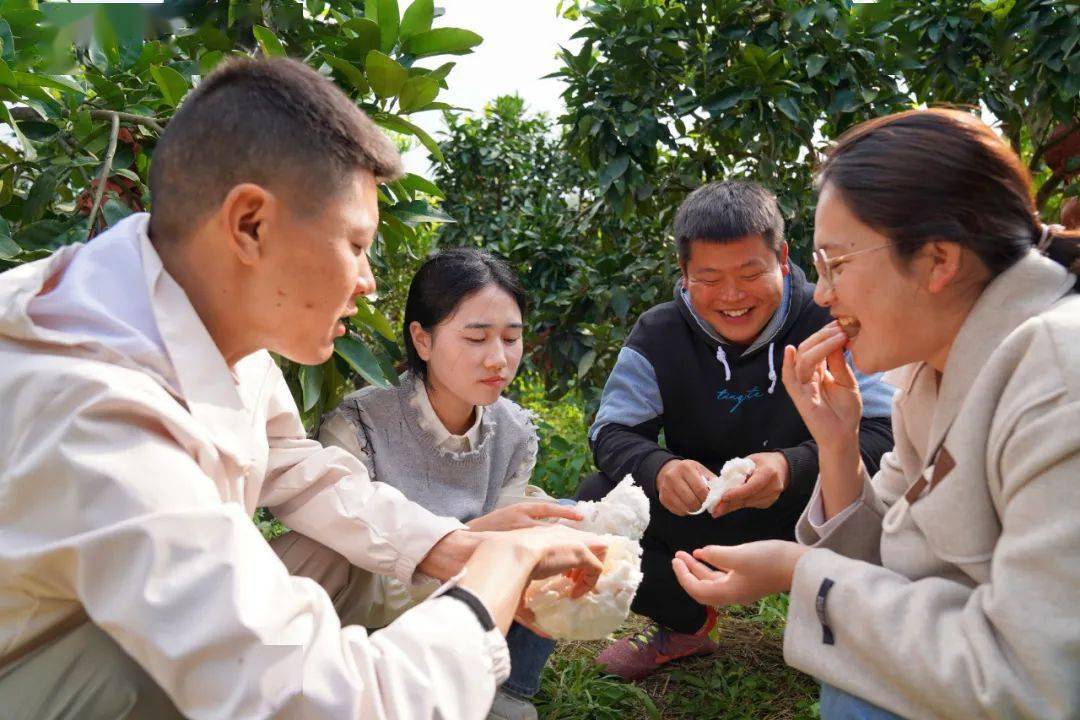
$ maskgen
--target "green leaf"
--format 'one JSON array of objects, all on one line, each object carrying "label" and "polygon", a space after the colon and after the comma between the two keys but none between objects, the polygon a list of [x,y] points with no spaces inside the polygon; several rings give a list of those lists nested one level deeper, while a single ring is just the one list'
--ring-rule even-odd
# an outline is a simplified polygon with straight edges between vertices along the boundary
[{"label": "green leaf", "polygon": [[11,233],[9,223],[4,219],[0,217],[0,260],[9,260],[14,258],[22,253],[22,249],[11,237]]},{"label": "green leaf", "polygon": [[16,172],[15,168],[9,168],[0,175],[0,207],[4,207],[10,203],[14,194],[14,188],[16,181]]},{"label": "green leaf", "polygon": [[347,60],[323,53],[324,60],[346,80],[351,86],[362,94],[366,94],[371,91],[371,87],[363,71],[358,68]]},{"label": "green leaf", "polygon": [[409,173],[400,182],[406,189],[427,194],[431,196],[441,198],[445,197],[444,192],[436,185],[432,182],[421,176]]},{"label": "green leaf", "polygon": [[98,17],[98,21],[106,23],[109,27],[116,44],[117,59],[122,67],[129,68],[137,62],[142,50],[146,25],[146,11],[141,7],[125,4],[107,4],[102,7],[102,12]]},{"label": "green leaf", "polygon": [[625,288],[620,286],[613,289],[611,296],[611,301],[612,307],[620,321],[625,321],[630,307],[630,298]]},{"label": "green leaf", "polygon": [[335,340],[335,352],[341,357],[359,374],[368,382],[379,387],[387,388],[392,384],[387,380],[377,359],[372,352],[362,340],[354,335],[348,335]]},{"label": "green leaf", "polygon": [[41,173],[36,179],[27,196],[23,209],[23,222],[32,223],[42,218],[49,205],[55,198],[56,191],[60,181],[62,170],[57,167],[50,167]]},{"label": "green leaf", "polygon": [[441,65],[430,73],[429,72],[428,77],[439,82],[441,86],[445,86],[444,83],[446,77],[456,64],[455,62],[448,62]]},{"label": "green leaf", "polygon": [[386,209],[387,213],[406,223],[455,223],[454,219],[422,200],[416,200],[404,203],[398,203]]},{"label": "green leaf", "polygon": [[163,98],[170,106],[177,107],[189,88],[188,80],[177,71],[167,66],[154,65],[150,69],[151,74],[162,93]]},{"label": "green leaf", "polygon": [[393,48],[397,41],[399,33],[400,15],[397,0],[365,0],[365,15],[378,24],[380,32],[380,49],[387,54]]},{"label": "green leaf", "polygon": [[797,102],[788,95],[777,100],[776,103],[777,108],[792,121],[798,122],[799,118],[799,110]]},{"label": "green leaf", "polygon": [[60,132],[60,128],[51,123],[29,120],[19,121],[19,126],[25,136],[37,142],[41,142],[49,140],[53,138]]},{"label": "green leaf", "polygon": [[819,74],[827,63],[827,59],[823,56],[819,55],[811,55],[806,62],[806,70],[808,78],[812,78]]},{"label": "green leaf", "polygon": [[456,28],[440,28],[416,34],[408,39],[403,44],[405,51],[419,58],[434,55],[446,54],[459,55],[470,53],[474,47],[482,42],[482,37],[472,31]]},{"label": "green leaf", "polygon": [[204,76],[209,74],[226,56],[222,51],[215,50],[207,52],[200,56],[199,61],[199,72]]},{"label": "green leaf", "polygon": [[400,117],[386,113],[375,113],[370,117],[378,124],[393,131],[412,135],[418,139],[438,162],[443,163],[445,159],[438,144],[426,131],[412,123]]},{"label": "green leaf", "polygon": [[286,57],[287,54],[283,45],[274,33],[268,28],[260,25],[256,25],[251,29],[254,35],[264,56],[269,57]]},{"label": "green leaf", "polygon": [[324,371],[323,365],[305,366],[300,366],[299,377],[302,390],[303,406],[303,412],[308,412],[315,406],[320,398],[322,390]]},{"label": "green leaf", "polygon": [[585,353],[584,353],[578,362],[577,369],[577,374],[579,378],[583,378],[594,365],[597,357],[595,350],[589,350]]},{"label": "green leaf", "polygon": [[604,168],[599,177],[599,184],[602,191],[607,189],[613,181],[622,176],[626,171],[629,165],[630,157],[627,153],[621,153]]},{"label": "green leaf", "polygon": [[356,33],[357,38],[348,40],[346,45],[355,59],[362,60],[371,50],[380,48],[381,32],[379,25],[370,19],[366,18],[355,18],[344,23],[343,27]]},{"label": "green leaf", "polygon": [[372,50],[367,56],[365,63],[367,78],[372,88],[379,97],[388,98],[397,96],[408,77],[406,69],[387,55],[377,50]]},{"label": "green leaf", "polygon": [[403,40],[423,32],[429,31],[434,17],[434,5],[433,0],[414,0],[405,11],[400,25],[400,35]]},{"label": "green leaf", "polygon": [[15,75],[9,67],[7,63],[0,59],[0,85],[8,87],[14,90],[18,90],[18,81]]},{"label": "green leaf", "polygon": [[437,82],[426,76],[419,76],[408,79],[401,88],[399,95],[399,104],[401,111],[407,113],[425,106],[433,101],[439,93],[439,86]]},{"label": "green leaf", "polygon": [[815,12],[815,8],[811,5],[802,8],[794,13],[794,19],[802,29],[806,29],[810,24],[813,19]]},{"label": "green leaf", "polygon": [[703,109],[711,115],[715,115],[736,105],[743,99],[744,92],[742,88],[736,87],[729,88],[713,96],[702,103]]},{"label": "green leaf", "polygon": [[6,20],[0,18],[0,58],[9,63],[16,63],[16,58],[14,42],[11,26]]},{"label": "green leaf", "polygon": [[396,386],[400,385],[398,374],[395,365],[394,356],[400,356],[395,342],[387,340],[380,335],[375,335],[378,344],[374,347],[374,353],[379,362],[384,376]]},{"label": "green leaf", "polygon": [[59,90],[63,92],[72,91],[85,95],[87,91],[85,87],[73,79],[63,75],[54,75],[39,73],[15,72],[14,74],[19,83],[20,87],[41,87]]},{"label": "green leaf", "polygon": [[23,152],[24,158],[28,161],[35,161],[38,157],[35,149],[28,139],[24,136],[16,123],[11,116],[7,103],[0,100],[0,120],[4,121],[11,129],[15,135]]},{"label": "green leaf", "polygon": [[836,93],[829,105],[827,111],[828,114],[847,113],[851,112],[858,108],[861,104],[854,92],[848,89],[844,89]]},{"label": "green leaf", "polygon": [[107,226],[111,227],[123,219],[133,214],[133,210],[127,206],[113,198],[109,198],[102,206],[102,212]]},{"label": "green leaf", "polygon": [[391,342],[396,340],[393,328],[389,321],[384,314],[372,305],[370,301],[363,297],[359,297],[356,304],[358,312],[357,313],[356,320],[371,328]]}]

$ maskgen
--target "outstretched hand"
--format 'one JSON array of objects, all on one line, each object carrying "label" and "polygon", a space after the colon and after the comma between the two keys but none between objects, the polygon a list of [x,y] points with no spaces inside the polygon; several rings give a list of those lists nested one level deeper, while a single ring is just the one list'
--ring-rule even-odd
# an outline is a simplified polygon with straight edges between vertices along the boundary
[{"label": "outstretched hand", "polygon": [[711,606],[750,603],[772,594],[790,590],[796,563],[809,548],[790,541],[766,540],[735,546],[709,546],[695,550],[692,555],[679,550],[672,562],[677,579],[687,593],[701,604]]},{"label": "outstretched hand", "polygon": [[583,520],[583,516],[571,506],[542,502],[522,502],[492,511],[467,523],[468,529],[476,531],[503,531],[520,529],[550,523],[546,522],[553,519]]}]

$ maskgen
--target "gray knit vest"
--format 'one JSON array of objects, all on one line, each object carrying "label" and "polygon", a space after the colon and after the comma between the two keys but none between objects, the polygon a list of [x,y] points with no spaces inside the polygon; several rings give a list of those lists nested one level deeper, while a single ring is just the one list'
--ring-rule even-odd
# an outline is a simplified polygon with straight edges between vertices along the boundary
[{"label": "gray knit vest", "polygon": [[411,376],[406,373],[401,376],[400,386],[385,389],[369,386],[347,396],[335,411],[349,420],[366,455],[360,457],[375,480],[394,486],[407,497],[435,514],[454,517],[464,522],[492,511],[502,489],[527,457],[535,455],[537,447],[536,429],[529,413],[503,396],[486,408],[482,418],[478,445],[470,451],[458,453],[437,449],[433,435],[420,425],[420,411],[409,401],[416,387]]}]

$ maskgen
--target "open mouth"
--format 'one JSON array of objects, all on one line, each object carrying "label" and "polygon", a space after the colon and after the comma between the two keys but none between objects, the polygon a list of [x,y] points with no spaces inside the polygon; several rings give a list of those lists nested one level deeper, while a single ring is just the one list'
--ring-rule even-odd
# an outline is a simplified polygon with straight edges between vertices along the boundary
[{"label": "open mouth", "polygon": [[751,307],[732,310],[718,310],[719,313],[726,318],[735,319],[741,318],[745,316],[754,308]]},{"label": "open mouth", "polygon": [[853,338],[859,333],[861,326],[858,320],[852,317],[845,316],[836,319],[839,326],[844,333],[849,339]]}]

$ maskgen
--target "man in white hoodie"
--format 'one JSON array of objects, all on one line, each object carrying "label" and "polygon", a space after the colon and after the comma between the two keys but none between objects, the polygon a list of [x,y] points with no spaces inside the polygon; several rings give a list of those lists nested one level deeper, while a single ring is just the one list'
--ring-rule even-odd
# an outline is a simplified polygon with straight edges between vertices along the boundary
[{"label": "man in white hoodie", "polygon": [[[378,222],[376,182],[401,173],[394,146],[329,81],[298,62],[233,61],[206,78],[175,116],[155,150],[151,180],[153,215],[133,215],[92,241],[0,275],[0,694],[4,718],[357,718],[482,718],[509,669],[504,634],[529,578],[582,567],[579,592],[594,583],[600,569],[596,537],[555,528],[486,535],[466,532],[456,520],[434,516],[390,487],[371,482],[363,465],[350,454],[307,439],[294,403],[270,352],[310,365],[328,359],[357,298],[376,289],[367,256]],[[446,581],[440,592],[373,637],[347,620],[364,601],[353,581],[357,567],[414,582],[420,572]],[[294,531],[269,547],[249,519],[259,505],[267,505]]]}]

